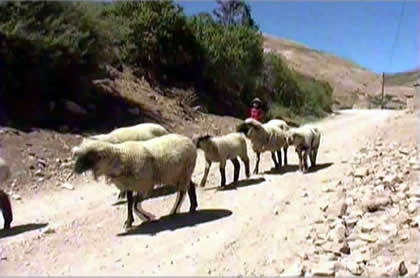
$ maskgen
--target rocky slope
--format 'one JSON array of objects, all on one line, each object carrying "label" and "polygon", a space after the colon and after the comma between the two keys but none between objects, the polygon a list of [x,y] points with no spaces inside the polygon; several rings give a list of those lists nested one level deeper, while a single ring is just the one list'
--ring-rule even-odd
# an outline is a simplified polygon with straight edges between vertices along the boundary
[{"label": "rocky slope", "polygon": [[116,94],[132,106],[131,110],[109,111],[111,117],[120,118],[121,114],[130,115],[130,122],[118,125],[103,119],[103,126],[99,126],[92,131],[64,125],[58,130],[52,130],[37,128],[31,128],[24,131],[9,127],[0,127],[0,154],[10,165],[14,170],[13,179],[2,185],[2,189],[11,194],[12,198],[19,199],[24,195],[28,197],[43,190],[61,190],[63,186],[68,187],[67,183],[72,183],[75,177],[72,175],[71,148],[81,142],[83,136],[107,132],[117,127],[146,122],[154,122],[165,126],[169,131],[191,136],[207,133],[215,135],[233,131],[234,125],[241,120],[227,116],[220,116],[204,113],[194,100],[195,96],[192,91],[173,89],[165,95],[150,87],[149,83],[134,77],[129,71],[119,75],[112,80],[103,80],[100,85],[104,94]]},{"label": "rocky slope", "polygon": [[[323,190],[328,197],[324,206],[320,208],[324,212],[323,217],[314,222],[306,238],[312,241],[314,248],[307,255],[309,262],[307,266],[308,270],[312,275],[331,276],[367,276],[371,277],[407,275],[412,276],[418,274],[418,239],[419,228],[418,209],[420,202],[420,195],[418,191],[419,152],[416,140],[402,142],[396,138],[388,138],[384,134],[371,140],[369,144],[359,150],[352,162],[352,170],[334,186],[326,186]],[[397,133],[402,128],[396,128]]]}]

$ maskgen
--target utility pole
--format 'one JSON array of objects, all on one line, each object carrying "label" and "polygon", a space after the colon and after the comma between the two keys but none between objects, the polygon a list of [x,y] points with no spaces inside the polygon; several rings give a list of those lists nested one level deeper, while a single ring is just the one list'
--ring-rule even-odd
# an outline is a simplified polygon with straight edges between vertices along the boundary
[{"label": "utility pole", "polygon": [[381,109],[384,109],[384,77],[385,75],[383,71],[382,76],[382,92],[381,90],[382,96],[381,105]]}]

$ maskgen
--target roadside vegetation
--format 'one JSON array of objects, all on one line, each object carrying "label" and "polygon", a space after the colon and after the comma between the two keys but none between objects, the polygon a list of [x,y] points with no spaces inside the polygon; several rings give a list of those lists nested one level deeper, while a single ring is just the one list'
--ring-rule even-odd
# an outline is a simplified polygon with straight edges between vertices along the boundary
[{"label": "roadside vegetation", "polygon": [[243,1],[218,1],[218,8],[211,13],[201,13],[190,17],[185,15],[181,6],[173,1],[142,1],[109,3],[91,2],[23,2],[13,1],[0,3],[0,58],[2,71],[1,100],[8,117],[25,121],[31,119],[34,123],[50,119],[48,103],[64,98],[74,101],[81,105],[97,97],[92,80],[107,77],[106,66],[111,66],[120,70],[126,66],[139,78],[143,78],[156,88],[182,88],[194,91],[209,112],[245,118],[249,100],[258,95],[269,104],[268,117],[322,117],[331,111],[333,101],[332,90],[328,83],[304,76],[288,68],[286,63],[277,55],[264,53],[262,36],[258,26],[252,18],[249,5]]}]

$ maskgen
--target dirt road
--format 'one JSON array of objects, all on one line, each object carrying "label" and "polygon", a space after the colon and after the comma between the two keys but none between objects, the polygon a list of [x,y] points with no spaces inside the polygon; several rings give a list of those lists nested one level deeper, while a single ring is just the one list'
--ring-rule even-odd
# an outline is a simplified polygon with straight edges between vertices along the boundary
[{"label": "dirt road", "polygon": [[[296,264],[301,261],[302,253],[312,246],[305,238],[310,225],[321,215],[320,207],[327,197],[321,189],[323,185],[336,183],[347,172],[348,162],[357,150],[364,146],[364,142],[374,135],[394,112],[377,110],[348,110],[316,124],[321,129],[322,135],[318,159],[319,169],[305,175],[297,172],[297,157],[293,148],[289,149],[289,166],[280,173],[268,173],[252,177],[240,183],[237,188],[228,190],[216,190],[220,179],[217,165],[212,165],[206,188],[198,190],[199,210],[196,215],[182,214],[172,219],[165,217],[173,205],[175,198],[174,194],[145,201],[143,208],[162,218],[159,222],[140,225],[127,235],[123,229],[126,213],[126,205],[114,206],[117,190],[113,187],[95,183],[75,185],[76,190],[40,195],[33,199],[14,203],[15,217],[13,235],[0,235],[0,275],[208,275],[283,275],[292,274]],[[194,178],[196,182],[200,181],[204,168],[203,156],[200,150]],[[267,171],[272,168],[271,154],[265,153],[262,157],[260,170]],[[233,177],[232,164],[228,164],[227,173],[228,183]],[[187,197],[180,211],[188,211],[189,202]],[[255,163],[255,155],[250,151],[252,171]],[[49,225],[41,232],[42,223]],[[141,224],[137,218],[134,225]],[[244,178],[243,167],[240,178]]]}]

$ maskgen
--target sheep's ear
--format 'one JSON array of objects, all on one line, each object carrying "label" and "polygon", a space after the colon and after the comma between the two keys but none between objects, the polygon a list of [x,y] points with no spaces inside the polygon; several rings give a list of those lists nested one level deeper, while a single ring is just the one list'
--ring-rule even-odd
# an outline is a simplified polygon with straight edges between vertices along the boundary
[{"label": "sheep's ear", "polygon": [[253,126],[249,126],[246,132],[246,136],[249,136],[247,137],[251,136],[252,132],[253,132],[253,128],[256,128]]},{"label": "sheep's ear", "polygon": [[121,174],[122,170],[122,166],[120,158],[116,157],[117,158],[113,158],[110,162],[110,172],[111,176],[119,176]]},{"label": "sheep's ear", "polygon": [[242,123],[238,125],[237,124],[236,131],[238,132],[242,132],[246,134],[250,128],[250,125],[248,123],[244,122]]}]

